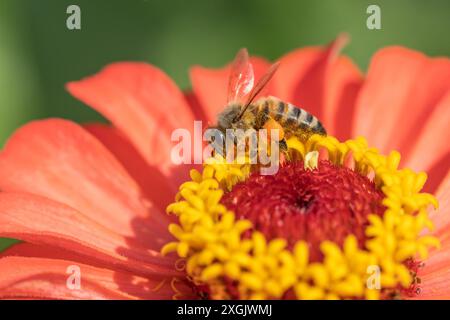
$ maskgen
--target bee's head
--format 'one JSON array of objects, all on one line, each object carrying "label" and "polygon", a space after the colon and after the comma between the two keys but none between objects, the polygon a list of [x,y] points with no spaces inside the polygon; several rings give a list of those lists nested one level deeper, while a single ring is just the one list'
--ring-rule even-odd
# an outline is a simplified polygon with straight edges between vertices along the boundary
[{"label": "bee's head", "polygon": [[235,123],[236,119],[240,113],[242,107],[238,104],[229,104],[218,116],[218,127],[222,129],[224,129],[233,128]]}]

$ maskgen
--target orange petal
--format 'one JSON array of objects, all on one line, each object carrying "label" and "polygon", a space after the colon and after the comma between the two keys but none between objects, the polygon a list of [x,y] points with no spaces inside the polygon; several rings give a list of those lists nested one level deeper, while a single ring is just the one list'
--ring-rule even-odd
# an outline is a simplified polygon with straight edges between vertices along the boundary
[{"label": "orange petal", "polygon": [[[228,65],[220,69],[206,68],[199,66],[192,67],[190,71],[190,76],[194,94],[197,100],[203,108],[203,111],[209,124],[214,124],[216,121],[217,114],[223,110],[227,102],[227,95],[229,75],[231,66]],[[250,60],[253,66],[256,81],[263,75],[270,65],[266,60],[256,57],[251,57]],[[273,90],[271,88],[271,82],[269,82],[265,91],[263,92],[275,95]]]},{"label": "orange petal", "polygon": [[[159,69],[149,64],[124,62],[109,65],[93,76],[77,81],[68,83],[67,88],[71,94],[104,115],[118,128],[123,131],[150,165],[159,167],[166,176],[171,176],[174,165],[170,157],[170,152],[173,145],[170,138],[174,129],[181,128],[192,129],[194,117],[191,110],[182,93],[171,79]],[[186,178],[174,176],[176,184]]]},{"label": "orange petal", "polygon": [[[140,277],[127,273],[81,264],[75,261],[11,256],[0,259],[0,299],[14,298],[53,299],[170,299],[174,294],[168,280],[161,286],[161,282],[165,278],[157,277]],[[70,276],[74,272],[69,268],[78,267],[80,278],[80,288],[73,287]],[[189,293],[184,287],[179,286],[179,290],[183,290]]]},{"label": "orange petal", "polygon": [[95,259],[91,259],[88,257],[81,255],[77,252],[70,251],[66,249],[59,248],[52,246],[39,245],[31,243],[23,242],[18,242],[9,247],[1,252],[0,253],[0,259],[4,257],[13,256],[24,257],[47,258],[63,260],[70,260],[72,261],[99,267],[105,267],[105,265]]},{"label": "orange petal", "polygon": [[0,155],[0,189],[7,191],[27,192],[46,197],[68,205],[85,214],[93,220],[117,233],[134,239],[154,248],[157,244],[165,242],[171,238],[167,231],[168,218],[142,196],[138,186],[114,157],[100,142],[78,125],[66,120],[51,119],[29,123],[20,129],[13,135]]},{"label": "orange petal", "polygon": [[439,238],[442,247],[438,250],[431,250],[429,257],[425,262],[424,268],[420,269],[418,274],[421,279],[421,292],[417,298],[420,299],[450,299],[450,216],[450,170],[437,191],[437,198],[441,209],[433,212],[430,216],[435,226],[435,230],[431,234]]},{"label": "orange petal", "polygon": [[[381,50],[373,57],[366,80],[357,99],[356,114],[354,121],[354,135],[364,135],[370,143],[385,153],[393,149],[399,150],[403,157],[407,155],[432,112],[436,107],[438,103],[450,88],[450,60],[443,58],[431,59],[418,52],[400,47],[390,47]],[[434,131],[437,138],[443,133]],[[429,154],[429,157],[433,157],[437,154]]]},{"label": "orange petal", "polygon": [[185,93],[185,98],[186,100],[189,104],[191,108],[195,118],[197,120],[204,121],[202,122],[206,124],[208,123],[207,116],[204,109],[201,104],[194,92],[190,91],[186,92]]},{"label": "orange petal", "polygon": [[363,83],[363,77],[357,66],[348,58],[344,56],[338,58],[329,68],[328,75],[326,79],[325,92],[325,104],[323,107],[323,122],[327,131],[332,134],[337,138],[342,141],[352,138],[352,126],[356,100],[360,89]]},{"label": "orange petal", "polygon": [[440,101],[433,110],[430,110],[430,115],[427,120],[424,120],[423,128],[417,132],[417,138],[410,138],[415,143],[411,143],[411,150],[404,161],[406,167],[410,168],[417,171],[426,171],[429,175],[425,190],[427,191],[434,192],[450,167],[450,146],[447,134],[450,116],[450,90]]},{"label": "orange petal", "polygon": [[292,103],[304,109],[318,117],[322,122],[329,133],[334,135],[341,139],[346,139],[350,137],[350,133],[354,102],[362,82],[362,75],[356,66],[346,57],[340,57],[339,52],[348,40],[347,35],[342,34],[326,48],[316,47],[303,48],[290,53],[280,59],[280,67],[274,77],[274,85],[279,98]]},{"label": "orange petal", "polygon": [[99,124],[90,124],[83,127],[97,138],[111,152],[127,171],[130,176],[138,183],[141,188],[142,193],[154,204],[162,211],[165,211],[167,205],[171,203],[177,190],[169,182],[168,178],[162,174],[158,167],[149,165],[138,151],[133,146],[122,132],[112,126]]},{"label": "orange petal", "polygon": [[173,267],[173,259],[162,256],[159,252],[142,247],[135,241],[117,234],[101,226],[72,208],[45,198],[29,194],[2,192],[0,196],[0,236],[22,240],[34,244],[53,247],[72,252],[107,265],[120,268],[142,274],[162,274],[173,275],[177,274]]}]

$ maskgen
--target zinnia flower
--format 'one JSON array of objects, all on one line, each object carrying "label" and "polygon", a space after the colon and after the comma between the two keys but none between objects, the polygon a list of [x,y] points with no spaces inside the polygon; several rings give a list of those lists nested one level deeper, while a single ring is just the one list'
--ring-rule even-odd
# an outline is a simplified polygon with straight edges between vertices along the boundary
[{"label": "zinnia flower", "polygon": [[[265,93],[302,107],[321,119],[329,134],[325,137],[314,135],[307,141],[289,140],[289,148],[299,161],[287,163],[273,176],[261,176],[247,165],[208,163],[200,170],[174,165],[171,160],[171,133],[178,128],[192,129],[194,119],[212,123],[225,104],[229,66],[218,70],[195,67],[191,69],[192,92],[183,94],[166,74],[150,64],[127,62],[110,64],[94,76],[67,84],[68,92],[111,120],[111,125],[93,124],[82,126],[61,118],[34,121],[18,129],[0,154],[0,236],[22,240],[0,255],[0,298],[94,299],[249,298],[324,299],[347,298],[450,298],[449,175],[450,146],[446,135],[450,113],[450,61],[446,58],[429,58],[418,52],[400,47],[384,48],[375,54],[365,77],[347,57],[338,55],[343,41],[341,37],[326,47],[308,47],[291,52],[280,59],[280,67],[269,84]],[[67,285],[71,265],[79,268],[81,280],[79,289]],[[255,57],[251,59],[257,79],[269,67],[267,60]],[[367,286],[371,275],[368,269],[379,266],[381,289]],[[435,194],[441,208],[439,213],[429,207],[438,203],[431,193]]]}]

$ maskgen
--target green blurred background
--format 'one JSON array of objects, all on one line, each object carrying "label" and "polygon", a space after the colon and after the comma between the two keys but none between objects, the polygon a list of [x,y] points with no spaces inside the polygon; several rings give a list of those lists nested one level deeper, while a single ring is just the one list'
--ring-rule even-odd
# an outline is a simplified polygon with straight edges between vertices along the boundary
[{"label": "green blurred background", "polygon": [[[238,1],[224,0],[121,0],[0,0],[0,141],[2,145],[16,128],[32,119],[50,117],[61,117],[81,121],[104,120],[96,113],[70,97],[64,90],[64,83],[95,73],[103,66],[113,61],[128,60],[148,61],[162,68],[183,88],[189,88],[188,67],[194,64],[215,67],[221,66],[231,60],[238,48],[247,47],[251,53],[273,59],[297,47],[329,43],[339,32],[346,31],[351,35],[352,41],[345,51],[364,71],[367,67],[371,56],[377,49],[389,45],[401,45],[420,50],[429,55],[450,56],[450,0],[392,0],[376,1],[354,0],[311,0],[307,1],[243,0]],[[372,3],[381,7],[382,30],[368,30],[366,26],[367,8]],[[81,7],[81,30],[67,30],[66,25],[66,9],[71,3]],[[0,239],[0,250],[11,244],[10,240]]]}]

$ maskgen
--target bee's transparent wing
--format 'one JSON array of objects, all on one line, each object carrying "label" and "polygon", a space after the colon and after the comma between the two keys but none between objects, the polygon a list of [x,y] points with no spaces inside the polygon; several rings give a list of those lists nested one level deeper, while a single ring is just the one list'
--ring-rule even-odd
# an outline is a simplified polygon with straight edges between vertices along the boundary
[{"label": "bee's transparent wing", "polygon": [[239,101],[251,91],[254,85],[254,74],[252,65],[249,61],[249,57],[247,49],[244,48],[239,50],[232,64],[229,79],[227,103],[235,102]]},{"label": "bee's transparent wing", "polygon": [[246,106],[250,104],[253,100],[261,91],[266,85],[272,77],[278,68],[280,63],[276,62],[276,63],[272,64],[266,72],[259,80],[255,86],[253,88],[247,99]]},{"label": "bee's transparent wing", "polygon": [[248,107],[265,86],[272,77],[278,68],[279,66],[279,62],[275,62],[277,63],[272,64],[267,71],[260,79],[257,84],[253,88],[248,96],[247,100],[239,115],[235,118],[235,120],[240,119],[247,109]]}]

